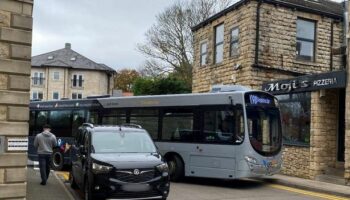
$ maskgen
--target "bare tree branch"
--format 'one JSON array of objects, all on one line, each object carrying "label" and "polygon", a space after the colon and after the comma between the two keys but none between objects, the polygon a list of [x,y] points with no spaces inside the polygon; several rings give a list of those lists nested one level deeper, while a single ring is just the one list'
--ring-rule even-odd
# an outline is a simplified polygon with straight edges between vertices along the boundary
[{"label": "bare tree branch", "polygon": [[163,76],[170,73],[175,73],[180,78],[186,81],[186,82],[190,87],[192,83],[193,44],[193,36],[191,28],[212,15],[219,10],[224,9],[232,3],[232,0],[195,0],[189,1],[183,0],[176,3],[166,9],[156,17],[156,22],[145,34],[146,38],[145,42],[137,45],[137,49],[142,53],[148,57],[148,59],[144,65],[144,69],[140,70],[142,75]]}]

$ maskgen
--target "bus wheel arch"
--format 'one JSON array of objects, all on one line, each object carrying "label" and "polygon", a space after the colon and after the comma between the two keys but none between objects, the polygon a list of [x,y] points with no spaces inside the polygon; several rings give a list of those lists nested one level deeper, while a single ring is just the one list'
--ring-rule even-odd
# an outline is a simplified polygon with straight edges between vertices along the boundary
[{"label": "bus wheel arch", "polygon": [[54,170],[59,171],[63,169],[64,165],[64,155],[61,153],[59,148],[55,148],[53,152],[51,158],[51,168]]},{"label": "bus wheel arch", "polygon": [[179,181],[184,177],[185,171],[185,164],[183,159],[182,156],[177,153],[173,152],[169,152],[165,154],[164,157],[169,167],[169,169],[170,179],[175,182]]}]

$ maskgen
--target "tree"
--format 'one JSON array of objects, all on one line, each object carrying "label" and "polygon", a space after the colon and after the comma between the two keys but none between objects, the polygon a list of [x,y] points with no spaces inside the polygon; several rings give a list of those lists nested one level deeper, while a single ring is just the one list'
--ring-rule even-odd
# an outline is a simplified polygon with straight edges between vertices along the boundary
[{"label": "tree", "polygon": [[191,89],[186,86],[185,82],[179,79],[169,76],[164,78],[159,78],[141,77],[135,80],[134,84],[133,85],[133,91],[134,95],[151,95],[170,94],[174,94],[187,93],[191,92]]},{"label": "tree", "polygon": [[136,79],[140,77],[140,73],[135,70],[129,69],[123,69],[118,71],[117,70],[117,74],[115,78],[114,84],[114,88],[117,89],[121,90],[124,92],[131,92],[132,88],[132,84]]},{"label": "tree", "polygon": [[170,73],[176,73],[178,78],[184,81],[187,87],[191,87],[192,83],[193,46],[193,36],[191,28],[215,13],[217,11],[227,7],[231,2],[231,0],[192,0],[190,3],[183,1],[178,2],[166,9],[156,17],[156,22],[146,33],[146,40],[143,44],[139,44],[137,48],[142,53],[148,57],[148,59],[145,63],[144,68],[144,72],[153,76],[163,76]]}]

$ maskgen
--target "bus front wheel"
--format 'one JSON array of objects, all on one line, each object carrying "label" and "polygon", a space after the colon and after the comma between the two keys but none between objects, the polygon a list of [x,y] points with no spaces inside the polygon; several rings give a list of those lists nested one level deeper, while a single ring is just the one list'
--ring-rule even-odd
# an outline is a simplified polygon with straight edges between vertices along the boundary
[{"label": "bus front wheel", "polygon": [[64,158],[63,154],[58,150],[60,149],[55,149],[52,154],[51,161],[51,168],[54,170],[59,171],[63,169],[64,165]]},{"label": "bus front wheel", "polygon": [[181,180],[181,179],[184,175],[184,164],[179,156],[175,155],[166,160],[169,168],[169,173],[171,181],[177,182],[177,181]]}]

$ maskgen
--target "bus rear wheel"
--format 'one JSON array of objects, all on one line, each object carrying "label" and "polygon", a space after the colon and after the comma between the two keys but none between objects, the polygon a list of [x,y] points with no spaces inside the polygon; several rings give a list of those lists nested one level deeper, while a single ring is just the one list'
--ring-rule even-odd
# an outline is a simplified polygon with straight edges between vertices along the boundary
[{"label": "bus rear wheel", "polygon": [[59,171],[63,169],[64,165],[64,158],[63,154],[58,150],[60,149],[57,149],[53,151],[51,159],[51,168],[54,170]]},{"label": "bus rear wheel", "polygon": [[168,160],[167,158],[167,162],[169,169],[169,173],[171,181],[172,181],[176,182],[181,180],[183,178],[184,174],[184,164],[179,156],[175,155],[173,156],[171,156]]}]

